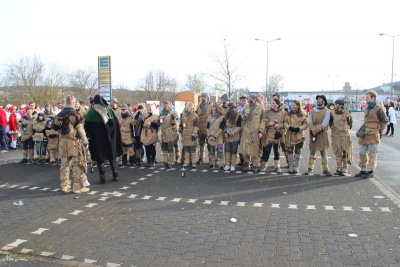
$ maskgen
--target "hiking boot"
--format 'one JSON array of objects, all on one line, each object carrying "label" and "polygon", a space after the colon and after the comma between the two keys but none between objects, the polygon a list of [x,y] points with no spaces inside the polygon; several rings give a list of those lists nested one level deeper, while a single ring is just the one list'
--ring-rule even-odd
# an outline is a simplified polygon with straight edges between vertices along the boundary
[{"label": "hiking boot", "polygon": [[205,161],[201,158],[200,157],[196,163],[198,165],[200,165]]},{"label": "hiking boot", "polygon": [[374,177],[374,171],[367,171],[363,176],[362,174],[361,179],[366,179]]},{"label": "hiking boot", "polygon": [[365,173],[366,175],[366,171],[360,171],[359,173],[354,176],[357,177],[362,177]]},{"label": "hiking boot", "polygon": [[18,163],[23,164],[25,164],[29,161],[25,158],[24,158]]},{"label": "hiking boot", "polygon": [[322,173],[327,176],[332,176],[332,173],[329,171],[327,170]]},{"label": "hiking boot", "polygon": [[313,175],[313,169],[309,168],[308,169],[304,174],[305,175]]}]

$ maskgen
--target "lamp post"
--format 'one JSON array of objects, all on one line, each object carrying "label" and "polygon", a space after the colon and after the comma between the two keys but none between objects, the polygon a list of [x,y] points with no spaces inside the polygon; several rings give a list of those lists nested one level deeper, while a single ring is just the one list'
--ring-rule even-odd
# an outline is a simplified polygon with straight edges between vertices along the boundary
[{"label": "lamp post", "polygon": [[393,78],[394,62],[394,53],[395,37],[396,37],[400,36],[400,34],[398,35],[390,35],[382,33],[378,34],[381,36],[385,36],[392,37],[392,57],[391,74],[391,98],[393,98],[394,94]]},{"label": "lamp post", "polygon": [[267,54],[266,71],[266,81],[265,98],[265,103],[267,103],[268,95],[268,56],[269,58],[268,53],[269,43],[275,41],[281,40],[281,38],[278,38],[270,40],[266,41],[268,40],[257,39],[256,37],[255,41],[259,41],[267,43]]}]

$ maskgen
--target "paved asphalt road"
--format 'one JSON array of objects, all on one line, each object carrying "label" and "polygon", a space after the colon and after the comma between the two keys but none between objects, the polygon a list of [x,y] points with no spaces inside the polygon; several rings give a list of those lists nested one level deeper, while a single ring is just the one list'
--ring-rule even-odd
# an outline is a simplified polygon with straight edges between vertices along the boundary
[{"label": "paved asphalt road", "polygon": [[[264,173],[216,172],[203,165],[194,170],[188,169],[183,179],[179,168],[166,172],[159,163],[155,168],[135,167],[120,168],[120,182],[111,182],[111,170],[107,168],[108,179],[105,185],[99,185],[97,171],[88,174],[91,184],[91,193],[79,195],[59,193],[59,165],[21,165],[15,162],[21,157],[21,150],[0,154],[0,266],[400,266],[400,211],[399,184],[395,159],[399,146],[395,138],[384,138],[380,148],[377,178],[362,180],[352,177],[323,177],[319,166],[313,176],[272,173],[272,169]],[[354,142],[355,162],[350,169],[352,174],[357,173],[358,145]],[[304,147],[301,170],[305,172],[308,156],[308,149]],[[361,113],[355,113],[355,130],[360,125]],[[334,172],[334,160],[330,153],[329,164]]]}]

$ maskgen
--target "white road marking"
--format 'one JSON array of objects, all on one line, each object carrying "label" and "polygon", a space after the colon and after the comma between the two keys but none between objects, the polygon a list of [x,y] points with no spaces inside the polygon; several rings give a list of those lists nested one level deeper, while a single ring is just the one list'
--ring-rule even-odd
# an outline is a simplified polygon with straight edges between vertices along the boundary
[{"label": "white road marking", "polygon": [[294,204],[288,204],[288,209],[298,209],[298,205]]},{"label": "white road marking", "polygon": [[30,186],[22,186],[17,189],[24,189]]},{"label": "white road marking", "polygon": [[68,219],[60,218],[58,219],[57,220],[52,222],[54,224],[60,224]]},{"label": "white road marking", "polygon": [[137,182],[133,182],[129,184],[133,185],[137,185],[139,183]]},{"label": "white road marking", "polygon": [[28,253],[33,251],[34,250],[30,249],[23,248],[21,251],[21,253]]},{"label": "white road marking", "polygon": [[186,202],[189,203],[194,203],[199,199],[190,199]]},{"label": "white road marking", "polygon": [[369,207],[361,207],[362,211],[368,212],[372,212],[372,209]]},{"label": "white road marking", "polygon": [[47,188],[47,187],[39,190],[44,191],[51,189],[52,188]]},{"label": "white road marking", "polygon": [[153,196],[149,196],[147,195],[142,198],[141,199],[147,200],[151,198]]},{"label": "white road marking", "polygon": [[84,212],[80,210],[76,210],[73,212],[68,214],[75,215],[79,215],[77,214]]},{"label": "white road marking", "polygon": [[384,212],[392,212],[389,207],[380,207],[381,211]]},{"label": "white road marking", "polygon": [[4,248],[3,246],[2,250],[8,250],[16,247],[25,242],[27,242],[27,240],[19,239],[18,239],[12,243],[8,244],[6,244],[6,247],[10,248],[8,249],[4,249]]},{"label": "white road marking", "polygon": [[306,205],[306,209],[315,210],[316,208],[316,206],[314,205]]},{"label": "white road marking", "polygon": [[236,206],[239,206],[244,207],[246,203],[247,202],[237,202]]},{"label": "white road marking", "polygon": [[135,198],[139,195],[131,194],[131,195],[127,197],[129,198]]},{"label": "white road marking", "polygon": [[[84,259],[84,263],[88,263],[91,264],[97,262],[97,260],[88,259]],[[133,168],[132,166],[131,168]]]},{"label": "white road marking", "polygon": [[39,228],[39,229],[33,232],[30,233],[35,234],[39,235],[46,231],[50,230],[46,228]]},{"label": "white road marking", "polygon": [[205,204],[212,204],[213,200],[206,200],[202,203]]},{"label": "white road marking", "polygon": [[102,201],[104,201],[110,198],[108,197],[103,197],[97,200]]},{"label": "white road marking", "polygon": [[55,253],[43,251],[40,255],[46,257],[48,257],[54,254]]},{"label": "white road marking", "polygon": [[155,200],[163,201],[168,197],[160,197]]},{"label": "white road marking", "polygon": [[63,255],[61,258],[61,260],[70,260],[76,258],[73,256],[67,255]]},{"label": "white road marking", "polygon": [[263,203],[255,203],[254,202],[253,207],[263,207]]},{"label": "white road marking", "polygon": [[179,202],[182,198],[175,198],[172,200],[171,201],[175,202]]},{"label": "white road marking", "polygon": [[97,191],[92,191],[87,194],[91,195],[93,195],[99,192]]},{"label": "white road marking", "polygon": [[220,201],[222,202],[218,205],[228,205],[229,201]]},{"label": "white road marking", "polygon": [[341,206],[343,207],[343,211],[354,211],[352,207],[353,206]]},{"label": "white road marking", "polygon": [[282,204],[279,204],[271,203],[271,208],[280,208],[280,205]]},{"label": "white road marking", "polygon": [[335,206],[324,206],[325,208],[325,210],[335,210],[334,207]]}]

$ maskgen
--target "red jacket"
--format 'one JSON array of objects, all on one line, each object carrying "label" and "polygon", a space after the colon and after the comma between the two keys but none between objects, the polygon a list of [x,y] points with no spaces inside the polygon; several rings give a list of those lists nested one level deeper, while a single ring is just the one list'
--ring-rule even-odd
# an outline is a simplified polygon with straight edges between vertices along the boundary
[{"label": "red jacket", "polygon": [[8,125],[7,118],[5,111],[1,108],[0,109],[0,126],[6,126]]},{"label": "red jacket", "polygon": [[9,125],[10,131],[12,131],[17,132],[18,128],[18,126],[17,115],[15,113],[11,113],[9,119]]}]

